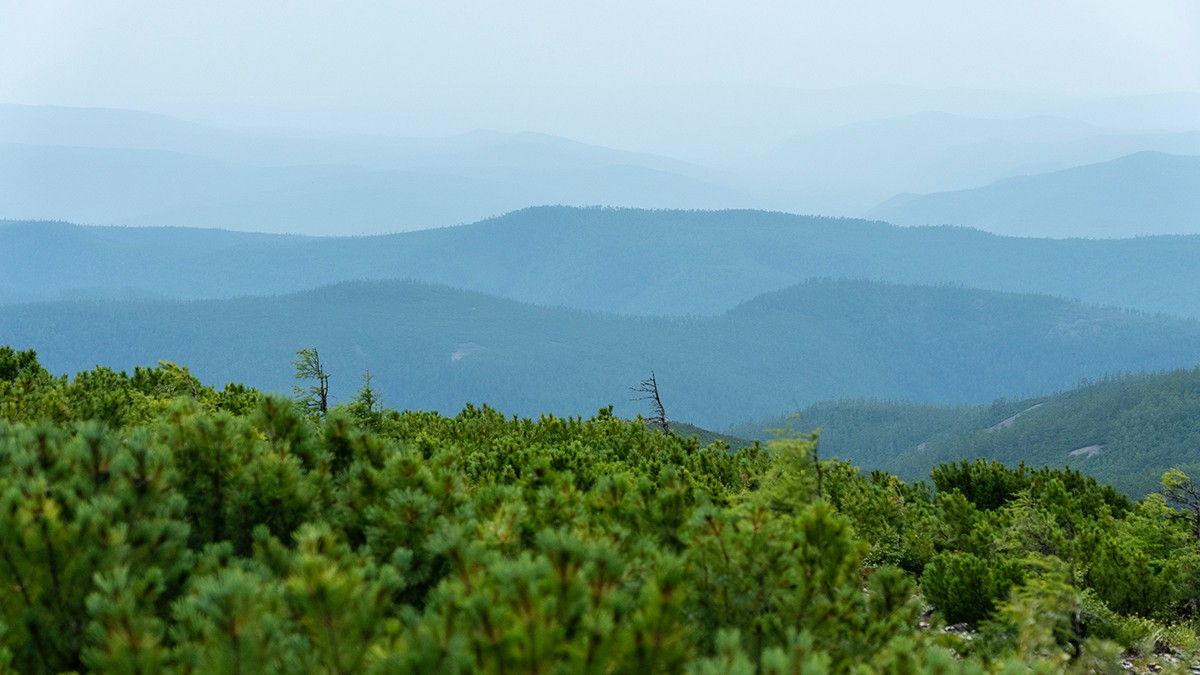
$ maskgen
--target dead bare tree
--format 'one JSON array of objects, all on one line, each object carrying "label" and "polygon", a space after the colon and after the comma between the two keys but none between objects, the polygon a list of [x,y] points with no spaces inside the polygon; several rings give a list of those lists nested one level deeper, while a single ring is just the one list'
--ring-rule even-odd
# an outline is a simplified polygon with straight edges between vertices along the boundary
[{"label": "dead bare tree", "polygon": [[645,419],[649,424],[660,427],[664,434],[669,434],[669,422],[660,395],[655,375],[652,370],[650,377],[641,381],[638,387],[631,388],[630,390],[644,395],[633,399],[650,401],[652,416]]}]

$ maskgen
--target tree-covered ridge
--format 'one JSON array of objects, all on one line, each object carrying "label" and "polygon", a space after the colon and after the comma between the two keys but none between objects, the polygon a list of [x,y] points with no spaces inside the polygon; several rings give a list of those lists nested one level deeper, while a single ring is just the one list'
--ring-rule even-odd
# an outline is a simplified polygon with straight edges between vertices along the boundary
[{"label": "tree-covered ridge", "polygon": [[922,468],[954,457],[983,457],[1013,464],[1021,460],[1034,465],[1073,466],[1138,496],[1157,490],[1162,473],[1173,466],[1192,471],[1200,467],[1195,452],[1200,442],[1200,368],[1163,373],[1104,378],[1075,390],[1041,400],[1026,401],[1016,407],[1027,411],[1003,429],[974,429],[956,436],[930,442],[923,452],[908,452],[886,465],[909,476],[924,472]]},{"label": "tree-covered ridge", "polygon": [[[0,302],[111,297],[223,298],[290,293],[350,280],[411,279],[489,293],[522,302],[628,314],[717,314],[755,296],[816,278],[852,278],[911,284],[959,284],[975,288],[1079,298],[1086,302],[1194,317],[1200,312],[1200,236],[1147,237],[1122,240],[1062,240],[1002,237],[960,227],[898,227],[879,222],[743,210],[703,211],[536,207],[462,226],[381,236],[312,238],[179,228],[88,227],[39,221],[0,221]],[[333,219],[351,222],[345,213]]]},{"label": "tree-covered ridge", "polygon": [[187,364],[206,381],[238,381],[269,391],[292,391],[291,361],[297,343],[318,346],[330,374],[333,401],[352,396],[359,373],[370,369],[385,400],[396,406],[452,411],[480,400],[518,415],[582,415],[612,403],[620,416],[644,411],[627,389],[655,370],[672,416],[711,428],[777,413],[782,405],[847,397],[872,396],[930,403],[982,403],[1001,395],[1021,397],[1059,390],[1104,373],[1192,367],[1200,350],[1200,322],[1094,306],[1042,296],[992,292],[956,287],[901,286],[862,281],[819,280],[760,296],[719,316],[682,318],[616,316],[526,305],[483,294],[408,282],[352,282],[279,297],[186,302],[158,301],[39,303],[6,307],[0,314],[0,334],[14,345],[37,346],[46,366],[54,372],[77,372],[101,363],[126,370],[162,359]]},{"label": "tree-covered ridge", "polygon": [[[1115,670],[1121,649],[1134,662],[1190,659],[1196,637],[1179,622],[1191,617],[1197,596],[1195,525],[1157,496],[1135,504],[1075,472],[1010,470],[992,462],[943,466],[932,474],[936,489],[819,458],[814,440],[798,435],[734,452],[650,429],[602,410],[592,418],[511,419],[487,407],[468,407],[455,417],[380,408],[364,388],[353,402],[305,416],[297,403],[233,385],[215,391],[172,363],[127,374],[99,368],[70,379],[50,376],[30,353],[0,347],[0,659],[17,672],[656,672],[978,672]],[[939,629],[943,622],[970,621],[980,630],[974,637]],[[924,600],[937,607],[932,628],[920,621]]]},{"label": "tree-covered ridge", "polygon": [[737,423],[728,427],[727,432],[737,437],[764,440],[774,437],[774,430],[792,427],[821,430],[821,441],[827,455],[844,458],[866,468],[881,468],[890,460],[942,436],[952,436],[988,426],[1010,415],[1009,411],[1019,406],[1021,402],[998,401],[991,406],[922,404],[893,400],[858,398],[820,401],[785,414]]},{"label": "tree-covered ridge", "polygon": [[[805,428],[822,428],[822,444],[828,454],[851,460],[859,466],[883,469],[911,479],[923,478],[936,464],[974,458],[992,459],[1012,465],[1022,462],[1030,466],[1074,467],[1137,498],[1161,489],[1160,480],[1164,472],[1176,466],[1190,472],[1200,468],[1195,449],[1200,446],[1200,368],[1165,372],[1106,376],[1058,394],[1028,399],[1002,399],[983,406],[935,406],[871,400],[826,401],[802,409],[792,416],[794,423]],[[729,431],[738,437],[766,439],[771,435],[763,429],[786,426],[788,419],[779,418],[733,426]]]}]

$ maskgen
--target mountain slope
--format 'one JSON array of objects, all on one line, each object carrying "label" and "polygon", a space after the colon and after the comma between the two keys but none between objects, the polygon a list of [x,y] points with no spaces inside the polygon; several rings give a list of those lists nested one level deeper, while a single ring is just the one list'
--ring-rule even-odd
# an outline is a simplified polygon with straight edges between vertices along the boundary
[{"label": "mountain slope", "polygon": [[1111,237],[1141,235],[1200,233],[1200,156],[1182,156],[1151,152],[1141,152],[1110,161],[1050,173],[1006,179],[978,189],[918,196],[882,204],[867,215],[903,225],[946,224],[964,225],[1006,235],[1048,237]]},{"label": "mountain slope", "polygon": [[622,317],[532,306],[447,288],[397,282],[358,282],[278,297],[186,302],[147,301],[43,303],[8,306],[0,316],[0,342],[37,349],[47,368],[68,373],[104,363],[123,369],[164,359],[189,364],[204,381],[220,382],[240,376],[248,385],[290,391],[292,354],[301,347],[317,346],[334,376],[334,394],[345,401],[357,387],[358,376],[369,367],[389,405],[454,410],[468,401],[486,402],[512,413],[588,414],[611,403],[624,415],[642,410],[628,390],[654,369],[670,416],[712,428],[778,411],[782,403],[869,396],[937,403],[977,402],[1055,390],[1106,372],[1179,367],[1200,362],[1200,326],[1198,322],[1093,307],[1051,298],[947,288],[893,286],[861,282],[814,282],[759,297],[716,317],[684,319]]},{"label": "mountain slope", "polygon": [[1200,444],[1200,368],[1149,374],[1123,375],[1100,378],[1056,394],[1028,399],[999,399],[988,405],[941,406],[866,399],[825,401],[806,406],[787,418],[774,418],[731,426],[727,432],[746,438],[770,439],[769,429],[791,425],[798,430],[821,428],[821,455],[850,460],[863,468],[893,471],[908,479],[926,479],[931,468],[940,463],[982,458],[1000,461],[1012,466],[1022,461],[1031,466],[1072,466],[1137,497],[1160,489],[1160,478],[1167,469],[1180,466],[1190,473],[1200,471],[1196,449]]},{"label": "mountain slope", "polygon": [[1200,316],[1200,237],[1164,237],[1098,241],[1007,238],[961,228],[907,228],[860,220],[819,218],[755,211],[709,212],[547,207],[524,210],[466,226],[383,236],[344,238],[305,238],[182,229],[85,227],[39,222],[0,223],[0,302],[111,295],[215,298],[291,292],[347,280],[414,279],[485,292],[526,302],[617,313],[686,315],[719,313],[759,294],[815,278],[862,278],[914,284],[957,284],[1004,291],[1038,292],[1147,311]]},{"label": "mountain slope", "polygon": [[882,464],[914,476],[937,462],[982,456],[1011,464],[1022,460],[1031,465],[1073,466],[1136,496],[1161,489],[1160,478],[1167,469],[1177,466],[1194,473],[1200,466],[1195,450],[1200,444],[1200,369],[1157,374],[1110,378],[1050,397],[1019,402],[1011,407],[1023,412],[1006,426],[977,428],[929,441],[921,450],[911,449]]}]

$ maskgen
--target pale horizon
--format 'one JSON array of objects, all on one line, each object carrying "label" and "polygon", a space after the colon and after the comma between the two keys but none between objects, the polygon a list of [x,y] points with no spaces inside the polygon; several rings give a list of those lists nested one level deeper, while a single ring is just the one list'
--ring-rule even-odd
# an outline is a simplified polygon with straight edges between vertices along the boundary
[{"label": "pale horizon", "polygon": [[[1113,0],[1048,5],[1030,0],[988,7],[938,0],[903,4],[859,1],[829,7],[775,3],[616,2],[591,7],[535,0],[480,5],[438,2],[371,3],[354,13],[335,3],[219,2],[190,7],[139,0],[102,4],[75,0],[22,3],[3,0],[0,13],[0,101],[8,103],[145,110],[206,124],[319,133],[442,136],[479,129],[564,133],[588,142],[613,143],[605,114],[631,115],[630,110],[674,91],[842,92],[858,88],[890,88],[938,93],[973,91],[1060,102],[1175,93],[1200,93],[1200,3],[1181,0],[1141,5]],[[571,127],[551,125],[557,107],[578,118]],[[486,109],[500,91],[518,99]],[[564,106],[557,98],[590,98],[595,100]]]}]

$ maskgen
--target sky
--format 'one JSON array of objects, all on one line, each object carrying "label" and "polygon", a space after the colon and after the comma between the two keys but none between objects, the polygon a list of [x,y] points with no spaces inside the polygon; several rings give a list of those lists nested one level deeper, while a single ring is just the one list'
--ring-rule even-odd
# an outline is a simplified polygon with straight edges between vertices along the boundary
[{"label": "sky", "polygon": [[[162,112],[200,121],[344,131],[398,131],[387,120],[402,120],[416,132],[452,130],[455,110],[507,105],[495,91],[521,92],[533,99],[565,90],[655,90],[666,87],[736,86],[817,89],[870,85],[965,88],[1090,97],[1200,90],[1200,1],[1196,0],[887,0],[792,1],[610,0],[377,1],[245,0],[0,0],[0,102],[129,108]],[[460,126],[478,125],[485,115],[463,115]]]}]

